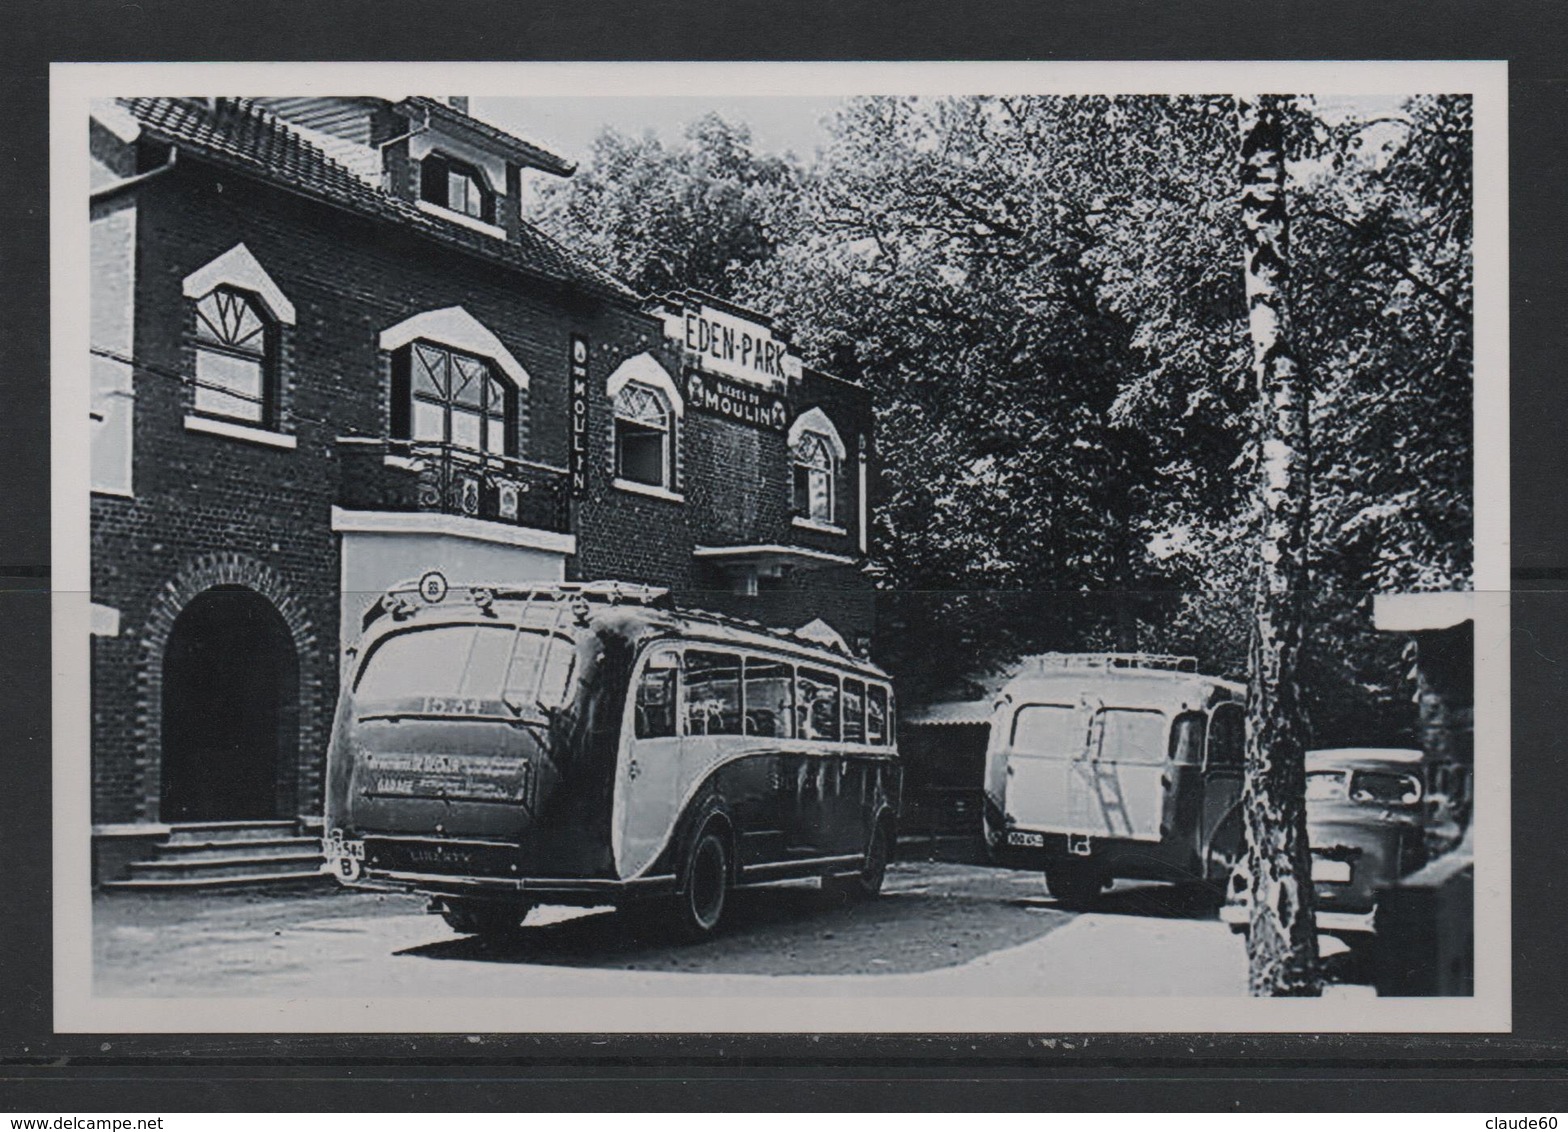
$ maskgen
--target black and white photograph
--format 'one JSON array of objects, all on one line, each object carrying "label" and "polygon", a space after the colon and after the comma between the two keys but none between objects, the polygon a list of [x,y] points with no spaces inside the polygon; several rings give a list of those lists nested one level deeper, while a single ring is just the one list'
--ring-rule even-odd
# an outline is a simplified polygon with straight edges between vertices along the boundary
[{"label": "black and white photograph", "polygon": [[55,579],[55,717],[55,1019],[73,1032],[542,1032],[1501,1031],[1510,1020],[1506,67],[1501,62],[1325,64],[55,64],[51,112]]}]

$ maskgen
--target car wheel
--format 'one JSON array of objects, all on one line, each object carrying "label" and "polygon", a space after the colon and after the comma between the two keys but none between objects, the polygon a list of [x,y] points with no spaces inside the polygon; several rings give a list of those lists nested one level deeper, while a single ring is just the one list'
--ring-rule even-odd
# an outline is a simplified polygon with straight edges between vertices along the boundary
[{"label": "car wheel", "polygon": [[497,938],[515,934],[520,928],[522,921],[530,909],[525,905],[462,901],[449,901],[444,903],[441,914],[447,925],[460,934]]},{"label": "car wheel", "polygon": [[1078,905],[1088,902],[1099,894],[1105,886],[1105,879],[1102,874],[1091,866],[1069,862],[1061,862],[1046,867],[1045,882],[1049,893],[1064,905]]},{"label": "car wheel", "polygon": [[1193,895],[1197,901],[1217,909],[1226,903],[1238,858],[1236,854],[1222,852],[1211,844],[1206,852],[1204,864],[1204,878],[1191,884]]},{"label": "car wheel", "polygon": [[823,878],[823,887],[829,891],[837,892],[856,900],[870,900],[878,896],[883,885],[890,855],[890,843],[886,823],[879,822],[874,830],[861,871],[847,876],[831,876]]},{"label": "car wheel", "polygon": [[730,854],[728,842],[716,825],[710,822],[693,842],[688,852],[683,869],[679,908],[680,926],[689,937],[702,938],[712,935],[718,928],[724,913],[730,881]]}]

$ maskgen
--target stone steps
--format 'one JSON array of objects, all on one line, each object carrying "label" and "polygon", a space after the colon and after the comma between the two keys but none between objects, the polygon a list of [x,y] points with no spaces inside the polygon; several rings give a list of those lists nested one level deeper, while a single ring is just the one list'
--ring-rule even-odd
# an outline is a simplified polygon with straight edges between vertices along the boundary
[{"label": "stone steps", "polygon": [[124,877],[102,883],[105,890],[185,890],[331,880],[322,870],[323,862],[318,839],[305,833],[298,822],[283,820],[262,821],[185,823],[174,825],[149,856],[129,863]]}]

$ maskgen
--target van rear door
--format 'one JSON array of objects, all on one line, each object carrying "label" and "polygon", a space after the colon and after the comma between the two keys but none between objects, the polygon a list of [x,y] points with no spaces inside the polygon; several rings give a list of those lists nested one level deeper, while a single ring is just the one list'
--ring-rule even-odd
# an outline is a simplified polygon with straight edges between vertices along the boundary
[{"label": "van rear door", "polygon": [[1070,779],[1070,832],[1088,833],[1094,836],[1159,841],[1168,771],[1169,741],[1169,716],[1154,709],[1111,707],[1096,711],[1089,737]]},{"label": "van rear door", "polygon": [[1085,748],[1086,732],[1083,717],[1069,704],[1043,703],[1021,705],[1010,720],[1011,733],[1007,746],[1004,810],[1013,823],[1021,829],[1054,832],[1074,831],[1070,821],[1071,782],[1075,764]]}]

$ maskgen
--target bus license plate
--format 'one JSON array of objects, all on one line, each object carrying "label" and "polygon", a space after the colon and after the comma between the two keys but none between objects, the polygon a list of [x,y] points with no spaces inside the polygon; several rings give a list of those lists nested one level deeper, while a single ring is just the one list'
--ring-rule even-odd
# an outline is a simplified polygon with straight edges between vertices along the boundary
[{"label": "bus license plate", "polygon": [[1043,834],[1035,832],[1013,831],[1008,833],[1008,842],[1009,846],[1030,847],[1043,847]]}]

